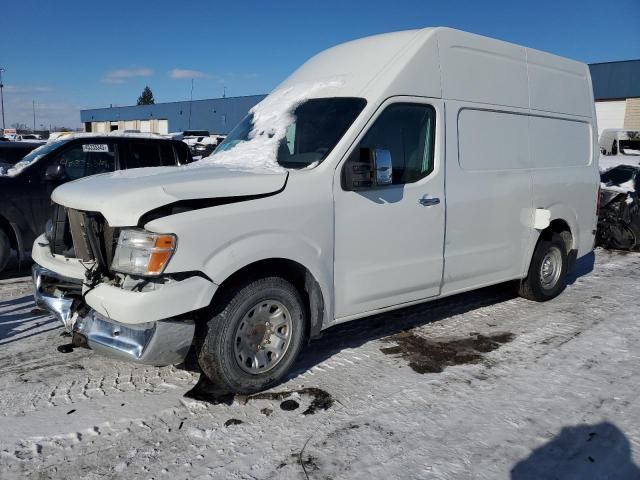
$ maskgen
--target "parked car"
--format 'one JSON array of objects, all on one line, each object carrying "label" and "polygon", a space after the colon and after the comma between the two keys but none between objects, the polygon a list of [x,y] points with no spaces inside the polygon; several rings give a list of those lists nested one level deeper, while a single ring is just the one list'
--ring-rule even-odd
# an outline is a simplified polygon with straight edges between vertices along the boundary
[{"label": "parked car", "polygon": [[[337,46],[310,59],[250,112],[209,158],[182,169],[141,170],[96,176],[56,188],[51,198],[66,209],[71,255],[54,255],[51,239],[42,234],[34,243],[36,298],[49,304],[73,335],[73,342],[119,358],[157,365],[180,363],[193,347],[202,371],[222,391],[250,393],[272,386],[285,376],[308,340],[334,324],[514,279],[523,297],[541,302],[556,297],[563,289],[572,261],[592,251],[595,233],[598,178],[595,108],[587,65],[512,44],[446,28],[436,28],[374,36]],[[43,287],[41,268],[84,282],[81,295],[66,292],[61,283]]]},{"label": "parked car", "polygon": [[620,165],[609,169],[601,174],[601,181],[600,204],[597,231],[596,244],[605,248],[614,249],[631,250],[640,248],[640,202],[638,196],[640,192],[640,165]]},{"label": "parked car", "polygon": [[48,139],[43,139],[41,135],[37,134],[21,134],[16,136],[16,141],[18,141],[23,142],[21,141],[31,142],[46,143]]},{"label": "parked car", "polygon": [[[69,135],[34,149],[14,165],[12,161],[0,165],[0,272],[5,268],[12,248],[22,257],[27,253],[36,237],[45,231],[45,225],[54,212],[49,196],[54,188],[66,182],[87,176],[121,169],[186,164],[191,161],[191,155],[183,143],[160,138],[154,139],[120,136],[77,136]],[[5,145],[0,146],[0,153]]]},{"label": "parked car", "polygon": [[24,141],[18,142],[7,141],[0,143],[0,168],[8,168],[7,165],[12,165],[20,161],[23,157],[36,148],[42,145],[41,143],[36,143]]},{"label": "parked car", "polygon": [[203,137],[198,141],[191,147],[191,151],[193,156],[203,158],[208,156],[212,154],[219,144],[224,140],[225,136],[217,135],[211,135],[206,137]]},{"label": "parked car", "polygon": [[599,144],[600,150],[603,155],[631,155],[640,156],[640,130],[622,129],[604,129],[600,135]]}]

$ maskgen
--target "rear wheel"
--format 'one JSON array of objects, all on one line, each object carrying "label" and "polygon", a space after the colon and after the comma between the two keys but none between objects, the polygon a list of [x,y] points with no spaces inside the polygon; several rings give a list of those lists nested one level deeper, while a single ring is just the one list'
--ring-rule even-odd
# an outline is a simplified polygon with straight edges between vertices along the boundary
[{"label": "rear wheel", "polygon": [[6,266],[9,260],[11,251],[10,239],[6,232],[0,227],[0,272],[2,272]]},{"label": "rear wheel", "polygon": [[525,298],[536,301],[546,301],[555,297],[564,290],[566,283],[566,277],[568,266],[566,244],[560,235],[555,234],[549,239],[541,238],[538,243],[534,252],[530,265],[527,277],[520,282],[519,294]]},{"label": "rear wheel", "polygon": [[303,345],[306,317],[303,301],[298,291],[291,283],[280,277],[269,277],[244,282],[220,298],[219,303],[201,335],[198,351],[198,363],[207,377],[220,388],[233,393],[249,394],[268,388],[282,380],[294,363]]}]

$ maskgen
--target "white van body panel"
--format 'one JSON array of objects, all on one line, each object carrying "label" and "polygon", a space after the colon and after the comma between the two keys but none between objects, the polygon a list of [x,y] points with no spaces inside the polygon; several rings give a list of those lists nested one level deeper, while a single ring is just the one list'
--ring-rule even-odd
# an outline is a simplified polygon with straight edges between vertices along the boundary
[{"label": "white van body panel", "polygon": [[462,291],[475,284],[486,285],[524,276],[528,263],[523,252],[529,252],[535,231],[532,227],[533,208],[530,171],[526,168],[528,161],[527,116],[520,110],[504,111],[488,110],[495,107],[452,101],[447,103],[447,132],[458,132],[448,136],[447,151],[447,234],[445,253],[444,293]]},{"label": "white van body panel", "polygon": [[[179,243],[165,273],[201,272],[212,281],[208,291],[199,291],[198,299],[206,299],[237,271],[260,260],[287,259],[304,267],[320,286],[324,302],[323,328],[338,322],[434,298],[526,276],[531,257],[541,233],[535,222],[535,210],[548,211],[549,222],[559,221],[568,226],[572,237],[570,248],[580,257],[592,250],[598,182],[596,124],[589,70],[584,64],[512,44],[446,28],[432,28],[374,36],[337,46],[314,56],[277,87],[276,91],[317,82],[332,82],[332,88],[312,94],[316,96],[365,98],[366,106],[326,158],[315,168],[280,172],[192,166],[166,171],[159,169],[93,177],[65,185],[54,192],[53,200],[67,207],[101,212],[112,226],[141,227],[157,233],[175,233]],[[356,192],[344,190],[341,184],[342,170],[351,152],[386,106],[399,102],[429,104],[436,110],[434,170],[419,181]],[[138,225],[145,213],[178,201],[219,199],[233,199],[158,218]],[[121,311],[118,322],[136,322],[125,310],[101,305],[103,310]],[[441,203],[425,207],[418,203],[424,195],[438,197]],[[99,301],[117,302],[117,296],[110,295]]]}]

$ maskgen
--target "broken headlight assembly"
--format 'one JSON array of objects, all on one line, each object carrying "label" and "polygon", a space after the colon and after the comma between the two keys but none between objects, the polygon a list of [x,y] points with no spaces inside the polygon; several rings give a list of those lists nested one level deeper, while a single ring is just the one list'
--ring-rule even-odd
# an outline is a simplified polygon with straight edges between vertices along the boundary
[{"label": "broken headlight assembly", "polygon": [[125,229],[120,232],[111,267],[114,272],[143,276],[158,276],[163,272],[170,260],[176,248],[177,238],[172,234],[159,234],[137,229]]}]

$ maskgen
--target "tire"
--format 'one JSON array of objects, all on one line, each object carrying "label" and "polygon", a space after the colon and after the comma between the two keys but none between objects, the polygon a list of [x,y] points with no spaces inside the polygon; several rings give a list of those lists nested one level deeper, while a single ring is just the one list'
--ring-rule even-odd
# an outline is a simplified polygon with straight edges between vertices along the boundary
[{"label": "tire", "polygon": [[566,278],[568,267],[568,259],[565,242],[559,234],[554,234],[550,239],[540,238],[533,255],[530,265],[527,277],[521,281],[519,289],[519,295],[527,299],[540,302],[546,301],[554,298],[562,292],[566,286]]},{"label": "tire", "polygon": [[0,230],[0,272],[2,272],[6,266],[10,258],[11,248],[9,236],[6,233],[1,227]]},{"label": "tire", "polygon": [[221,297],[205,327],[198,334],[196,339],[199,365],[204,374],[219,388],[230,393],[249,394],[269,388],[283,379],[297,359],[304,342],[307,313],[300,294],[292,284],[280,277],[268,277],[244,281],[234,289],[229,288]]}]

